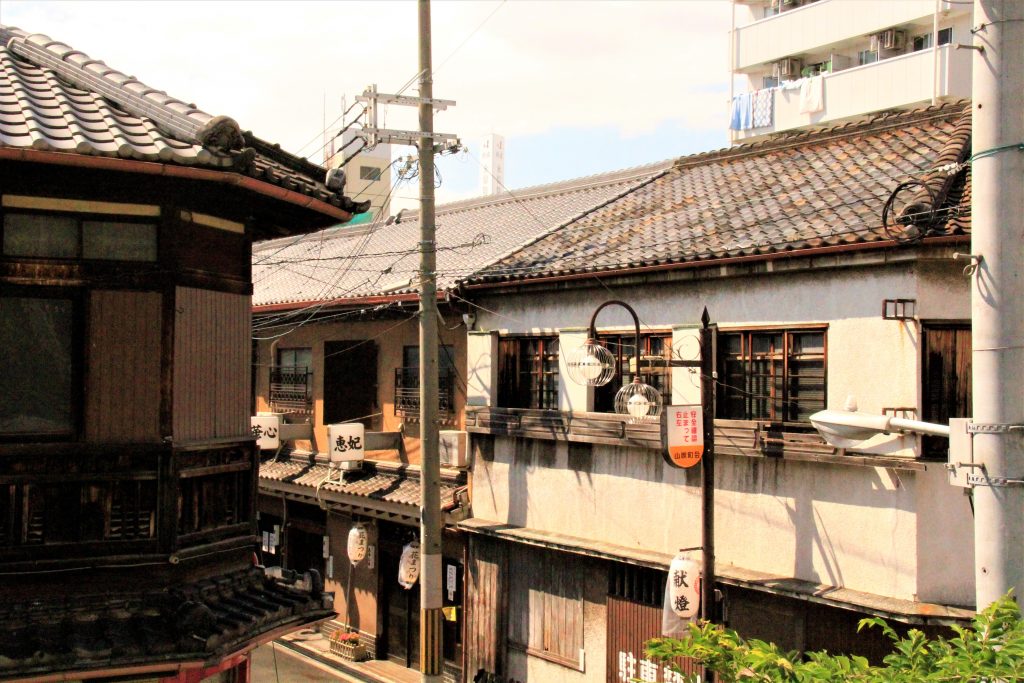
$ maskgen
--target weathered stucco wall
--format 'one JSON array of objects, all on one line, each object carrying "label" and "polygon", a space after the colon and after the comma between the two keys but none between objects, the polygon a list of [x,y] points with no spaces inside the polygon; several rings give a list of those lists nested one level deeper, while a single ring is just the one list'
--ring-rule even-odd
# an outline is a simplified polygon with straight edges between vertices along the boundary
[{"label": "weathered stucco wall", "polygon": [[[922,472],[840,464],[721,456],[716,469],[716,550],[720,563],[902,599],[969,605],[973,598],[973,535],[970,507],[961,490],[948,486],[941,463],[928,463]],[[842,408],[848,395],[854,394],[861,410],[878,414],[883,408],[910,407],[920,410],[920,336],[917,322],[882,320],[883,299],[917,299],[919,318],[961,320],[969,314],[969,289],[954,263],[936,262],[923,265],[899,264],[856,269],[679,283],[645,287],[537,292],[480,302],[502,316],[480,311],[479,329],[550,332],[583,326],[601,300],[620,298],[633,305],[646,328],[673,328],[697,322],[704,305],[721,328],[827,323],[827,398],[829,408]],[[646,450],[496,438],[493,459],[473,463],[473,510],[476,517],[663,553],[699,544],[700,510],[699,473],[668,468],[658,453]],[[601,312],[598,328],[626,327],[630,321],[625,310],[610,307]],[[490,346],[480,342],[467,360],[470,367],[486,363],[476,356]],[[904,447],[894,454],[912,456],[914,450]],[[484,403],[490,395],[482,390],[476,400]],[[913,446],[913,438],[894,445]]]},{"label": "weathered stucco wall", "polygon": [[[404,321],[394,320],[306,324],[275,341],[259,341],[256,375],[256,402],[258,411],[269,410],[269,369],[276,361],[276,349],[312,348],[314,442],[297,442],[297,448],[319,452],[327,451],[327,428],[324,422],[324,343],[332,341],[372,340],[377,346],[377,408],[382,414],[374,420],[373,430],[397,431],[402,427],[403,418],[394,414],[395,369],[403,366],[403,347],[419,345],[418,323],[414,317]],[[466,336],[464,327],[441,330],[441,343],[453,346],[457,373],[454,397],[455,409],[451,421],[442,425],[442,429],[461,429],[465,398]],[[405,441],[405,455],[408,462],[419,463],[419,419],[407,421]],[[448,328],[457,326],[461,321],[455,317],[441,322]],[[352,391],[361,391],[360,387],[353,386]]]}]

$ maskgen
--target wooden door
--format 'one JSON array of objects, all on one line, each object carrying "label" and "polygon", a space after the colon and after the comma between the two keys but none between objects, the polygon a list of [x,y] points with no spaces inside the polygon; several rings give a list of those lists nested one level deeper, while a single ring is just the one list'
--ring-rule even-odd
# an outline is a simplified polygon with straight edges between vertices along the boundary
[{"label": "wooden door", "polygon": [[[966,323],[956,324],[925,324],[922,329],[923,348],[922,371],[922,417],[924,421],[945,424],[953,417],[967,417],[971,415],[972,406],[971,387],[971,357],[972,351],[970,326]],[[945,457],[948,449],[948,439],[926,436],[923,441],[923,455],[933,457]]]},{"label": "wooden door", "polygon": [[376,422],[376,417],[368,417],[377,412],[378,373],[377,368],[377,346],[372,340],[352,341],[330,341],[324,343],[324,424],[330,424],[358,419],[371,430]]},{"label": "wooden door", "polygon": [[383,631],[384,641],[383,654],[389,660],[406,667],[419,667],[419,629],[420,587],[418,582],[409,589],[404,589],[398,582],[398,569],[401,550],[381,543],[380,547],[381,593],[383,604]]}]

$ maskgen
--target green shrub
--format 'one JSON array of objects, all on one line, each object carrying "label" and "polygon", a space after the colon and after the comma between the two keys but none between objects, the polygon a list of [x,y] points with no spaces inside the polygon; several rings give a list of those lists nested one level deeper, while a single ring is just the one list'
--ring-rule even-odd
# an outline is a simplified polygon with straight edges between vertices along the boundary
[{"label": "green shrub", "polygon": [[[883,666],[872,666],[865,657],[828,654],[824,651],[807,653],[803,656],[794,651],[784,653],[776,645],[755,639],[745,640],[736,631],[704,622],[689,625],[689,636],[683,639],[659,638],[647,642],[647,657],[665,662],[681,657],[693,658],[716,676],[721,683],[831,682],[860,681],[884,683],[917,683],[927,681],[970,681],[989,683],[1024,680],[1024,625],[1019,607],[1009,593],[974,617],[970,627],[953,626],[955,637],[929,639],[921,630],[911,629],[903,638],[881,618],[862,619],[857,629],[878,628],[892,641],[893,651],[883,659]],[[684,681],[695,683],[698,679],[696,674],[681,674]]]}]

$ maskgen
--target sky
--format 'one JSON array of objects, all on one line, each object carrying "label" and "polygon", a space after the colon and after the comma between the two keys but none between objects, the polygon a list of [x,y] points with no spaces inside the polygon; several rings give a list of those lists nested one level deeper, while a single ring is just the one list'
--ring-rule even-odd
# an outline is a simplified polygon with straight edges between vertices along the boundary
[{"label": "sky", "polygon": [[[726,0],[434,0],[431,6],[435,98],[456,100],[456,106],[435,115],[434,130],[458,135],[469,151],[439,159],[441,185],[436,194],[440,203],[478,195],[481,136],[496,132],[506,138],[505,186],[514,189],[625,168],[726,146],[730,2]],[[325,125],[330,136],[338,131],[343,108],[370,83],[391,94],[413,81],[404,94],[417,94],[417,4],[411,0],[287,2],[144,1],[132,2],[0,0],[0,23],[48,35],[211,114],[232,116],[246,131],[321,163]],[[416,109],[391,106],[386,109],[387,128],[417,129]],[[398,189],[392,208],[415,205],[416,182]],[[412,153],[412,148],[395,147],[394,155]]]}]

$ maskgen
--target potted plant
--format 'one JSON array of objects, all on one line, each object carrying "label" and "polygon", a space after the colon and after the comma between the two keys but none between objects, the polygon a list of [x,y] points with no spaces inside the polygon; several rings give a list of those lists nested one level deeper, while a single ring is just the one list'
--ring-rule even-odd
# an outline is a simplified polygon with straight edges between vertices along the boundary
[{"label": "potted plant", "polygon": [[366,650],[360,641],[360,634],[357,632],[338,629],[331,634],[329,638],[331,652],[345,659],[358,662],[366,659]]}]

